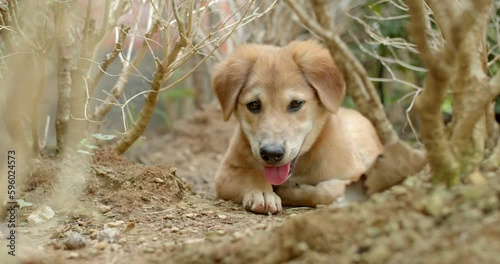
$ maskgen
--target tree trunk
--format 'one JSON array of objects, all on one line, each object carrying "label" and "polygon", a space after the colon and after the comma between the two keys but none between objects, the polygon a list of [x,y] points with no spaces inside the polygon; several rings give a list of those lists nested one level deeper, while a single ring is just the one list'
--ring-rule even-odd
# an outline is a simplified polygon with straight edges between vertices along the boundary
[{"label": "tree trunk", "polygon": [[73,54],[75,46],[74,38],[72,32],[71,5],[67,3],[55,3],[55,11],[56,37],[57,45],[57,79],[58,101],[57,106],[56,127],[57,147],[58,153],[64,153],[67,141],[68,122],[71,114],[71,92],[72,78],[71,74],[73,67]]}]

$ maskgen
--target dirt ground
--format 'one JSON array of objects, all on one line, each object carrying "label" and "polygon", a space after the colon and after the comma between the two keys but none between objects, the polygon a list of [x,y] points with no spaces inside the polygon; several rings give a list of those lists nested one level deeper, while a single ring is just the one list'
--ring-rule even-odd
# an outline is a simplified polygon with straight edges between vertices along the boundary
[{"label": "dirt ground", "polygon": [[[285,208],[283,213],[273,216],[252,214],[243,210],[239,204],[220,200],[213,196],[212,178],[226,148],[234,127],[234,121],[223,123],[219,109],[212,105],[192,118],[179,123],[171,134],[150,136],[125,159],[108,150],[98,151],[86,169],[86,181],[80,192],[75,192],[73,197],[77,202],[68,207],[59,205],[57,200],[51,199],[59,190],[58,178],[65,163],[50,160],[38,161],[31,169],[32,174],[20,197],[34,204],[18,210],[19,256],[15,259],[26,263],[299,263],[500,263],[500,171],[477,172],[469,177],[470,183],[448,189],[430,187],[427,170],[384,193],[374,195],[369,201],[343,207],[337,206],[317,208]],[[43,224],[32,226],[26,221],[29,214],[42,205],[51,206],[55,212],[54,218]],[[0,230],[5,236],[6,229],[3,224]]]}]

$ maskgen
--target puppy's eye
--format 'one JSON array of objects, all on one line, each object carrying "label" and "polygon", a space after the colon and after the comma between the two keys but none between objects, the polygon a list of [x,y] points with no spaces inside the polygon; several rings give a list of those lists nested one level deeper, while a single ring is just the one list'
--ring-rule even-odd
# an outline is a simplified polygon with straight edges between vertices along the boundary
[{"label": "puppy's eye", "polygon": [[261,109],[261,105],[260,101],[251,101],[253,102],[249,102],[246,106],[249,111],[253,113],[259,113]]},{"label": "puppy's eye", "polygon": [[295,100],[291,101],[288,107],[288,111],[291,112],[295,112],[299,110],[304,104],[304,101],[298,100]]}]

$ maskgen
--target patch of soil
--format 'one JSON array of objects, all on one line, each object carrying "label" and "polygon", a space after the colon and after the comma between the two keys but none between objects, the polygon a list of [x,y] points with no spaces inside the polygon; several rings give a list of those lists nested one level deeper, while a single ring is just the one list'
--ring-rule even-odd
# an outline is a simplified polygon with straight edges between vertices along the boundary
[{"label": "patch of soil", "polygon": [[57,159],[48,159],[50,158],[42,160],[34,159],[31,163],[28,169],[27,178],[23,186],[23,191],[33,191],[37,189],[47,190],[52,188],[54,183],[56,179],[56,176],[60,169],[61,160]]},{"label": "patch of soil", "polygon": [[165,203],[170,203],[178,201],[191,189],[183,179],[176,176],[176,169],[170,166],[148,166],[132,162],[120,156],[110,149],[103,149],[96,152],[93,159],[94,162],[91,167],[93,173],[97,177],[90,177],[86,190],[87,195],[100,197],[101,201],[105,204],[111,204],[115,207],[120,207],[128,211],[137,206],[147,203],[153,206]]},{"label": "patch of soil", "polygon": [[[56,216],[40,230],[36,227],[29,227],[26,222],[26,216],[45,202],[37,199],[38,192],[27,192],[22,195],[27,201],[33,202],[34,206],[20,209],[19,214],[24,216],[18,230],[31,238],[22,242],[28,248],[23,250],[21,263],[108,263],[143,263],[158,260],[157,254],[202,242],[215,243],[229,237],[240,239],[250,236],[262,230],[270,231],[282,225],[283,220],[291,215],[312,210],[308,208],[295,208],[277,216],[257,215],[244,211],[241,205],[217,199],[210,195],[192,193],[184,181],[175,175],[175,168],[163,166],[147,166],[129,161],[109,150],[102,150],[96,153],[93,164],[89,168],[92,173],[88,180],[88,185],[75,208],[67,212],[56,211]],[[75,235],[81,248],[73,246]],[[34,177],[41,174],[33,173]]]},{"label": "patch of soil", "polygon": [[185,178],[187,182],[191,185],[194,191],[209,194],[214,194],[213,183],[213,178],[226,150],[237,123],[233,118],[226,122],[224,121],[220,108],[217,104],[213,103],[206,106],[204,110],[196,113],[193,117],[177,122],[173,132],[168,134],[149,138],[142,148],[135,156],[137,160],[146,164],[174,164],[177,169],[178,176]]},{"label": "patch of soil", "polygon": [[[57,192],[53,183],[60,168],[72,163],[66,160],[56,164],[43,160],[33,168],[27,189],[19,196],[34,205],[18,209],[19,259],[21,263],[282,263],[495,263],[500,257],[500,171],[476,173],[473,182],[448,189],[431,186],[428,171],[407,179],[402,184],[371,197],[368,201],[346,207],[335,206],[316,209],[306,208],[287,208],[279,215],[257,215],[244,211],[242,205],[214,198],[212,186],[214,173],[226,148],[235,125],[234,120],[224,124],[219,110],[213,105],[190,119],[178,124],[174,133],[151,138],[135,156],[146,163],[163,165],[143,165],[128,160],[108,150],[98,151],[89,166],[84,193],[74,193],[78,200],[71,210],[63,211],[53,207],[56,214],[52,220],[38,226],[28,226],[26,219],[27,215],[46,202],[46,198]],[[8,230],[0,226],[0,236],[7,234]]]},{"label": "patch of soil", "polygon": [[262,232],[252,237],[235,241],[230,238],[215,244],[202,243],[164,254],[160,259],[165,260],[174,259],[173,263],[375,263],[496,263],[500,256],[500,172],[486,174],[488,184],[480,185],[462,185],[447,189],[442,186],[437,188],[422,180],[422,176],[408,178],[403,185],[397,186],[386,192],[374,195],[369,201],[344,208],[328,208],[292,218],[281,227],[269,232]]}]

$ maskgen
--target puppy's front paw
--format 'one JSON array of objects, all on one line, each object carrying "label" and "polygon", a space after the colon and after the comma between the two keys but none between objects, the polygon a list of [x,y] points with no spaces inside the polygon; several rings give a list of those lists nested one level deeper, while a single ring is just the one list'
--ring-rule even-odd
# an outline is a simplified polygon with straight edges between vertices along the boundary
[{"label": "puppy's front paw", "polygon": [[246,210],[256,213],[263,214],[270,213],[275,214],[282,211],[281,201],[280,197],[273,192],[264,192],[257,190],[252,191],[244,195],[243,201],[243,205]]}]

